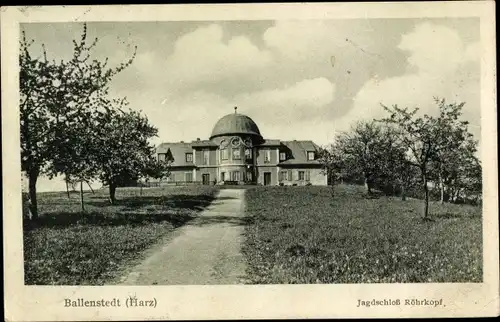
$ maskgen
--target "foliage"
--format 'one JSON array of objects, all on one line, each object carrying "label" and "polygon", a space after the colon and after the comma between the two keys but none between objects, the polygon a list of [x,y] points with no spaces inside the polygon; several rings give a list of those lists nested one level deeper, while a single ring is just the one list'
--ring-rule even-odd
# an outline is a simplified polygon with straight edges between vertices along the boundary
[{"label": "foliage", "polygon": [[51,176],[61,172],[70,176],[76,175],[87,178],[93,174],[88,172],[84,153],[86,145],[80,142],[91,129],[85,127],[87,121],[98,106],[101,99],[107,95],[108,85],[112,77],[131,64],[135,55],[128,61],[114,68],[107,68],[107,59],[103,62],[89,59],[91,52],[97,43],[97,39],[88,45],[86,24],[84,24],[82,36],[78,41],[74,40],[73,56],[67,61],[50,61],[43,45],[43,57],[33,57],[29,50],[34,41],[27,41],[24,33],[20,44],[21,48],[19,57],[20,73],[20,114],[21,136],[21,154],[22,170],[27,173],[29,181],[29,191],[33,215],[37,218],[36,182],[40,173],[46,173]]},{"label": "foliage", "polygon": [[417,116],[418,108],[411,111],[407,108],[399,108],[396,104],[391,108],[383,106],[390,116],[380,120],[394,129],[399,141],[403,145],[407,152],[405,157],[407,162],[419,170],[420,181],[424,194],[424,219],[429,217],[428,207],[429,203],[429,179],[435,182],[442,181],[447,164],[451,159],[464,165],[472,162],[470,158],[466,160],[453,154],[457,152],[461,153],[467,149],[467,156],[472,156],[475,151],[475,143],[472,139],[472,135],[467,132],[467,122],[460,120],[464,103],[456,104],[457,103],[448,104],[442,99],[434,99],[439,109],[439,115],[435,117],[427,115]]},{"label": "foliage", "polygon": [[460,121],[461,110],[464,104],[446,104],[445,100],[436,100],[441,112],[441,119],[444,119],[443,113],[453,113],[454,116],[447,122],[441,124],[440,141],[444,142],[443,148],[438,150],[436,156],[431,165],[432,176],[437,179],[440,188],[441,194],[440,198],[442,203],[445,199],[455,202],[464,191],[468,196],[473,195],[477,196],[481,194],[481,167],[480,162],[475,155],[477,151],[477,143],[472,134],[468,132],[468,121]]},{"label": "foliage", "polygon": [[115,110],[111,109],[100,117],[96,119],[98,123],[93,127],[99,131],[94,137],[97,142],[94,146],[96,149],[91,155],[95,156],[95,167],[98,172],[99,178],[104,184],[109,186],[110,192],[110,201],[115,202],[114,190],[119,186],[130,180],[137,180],[143,176],[152,176],[158,178],[168,175],[168,163],[157,161],[154,155],[155,147],[149,144],[148,140],[157,135],[157,129],[148,123],[148,119],[138,112],[130,110],[126,112],[121,109]]},{"label": "foliage", "polygon": [[369,200],[365,198],[361,187],[353,185],[337,185],[336,197],[332,203],[329,187],[268,187],[248,190],[246,194],[247,200],[246,213],[251,223],[245,227],[246,240],[243,250],[247,260],[249,277],[254,284],[356,283],[413,283],[436,282],[482,282],[482,227],[481,208],[468,205],[434,204],[436,222],[424,221],[418,216],[420,201],[414,200],[402,201],[391,197]]},{"label": "foliage", "polygon": [[344,161],[337,152],[338,152],[333,144],[326,148],[322,148],[319,150],[317,159],[322,166],[322,173],[327,176],[328,184],[332,186],[338,181],[342,179],[342,175],[341,171],[343,167],[342,161]]},{"label": "foliage", "polygon": [[402,177],[405,172],[404,151],[397,141],[393,130],[389,128],[372,121],[373,122],[358,122],[348,131],[341,133],[336,137],[335,141],[320,160],[325,168],[333,168],[336,174],[336,180],[352,182],[357,182],[362,181],[367,185],[368,193],[371,193],[376,182],[391,181],[399,179],[402,184],[404,181]]},{"label": "foliage", "polygon": [[118,204],[110,205],[105,198],[105,191],[99,189],[94,196],[86,194],[88,212],[81,212],[76,198],[69,199],[62,193],[40,193],[40,212],[43,216],[37,222],[25,221],[24,233],[25,283],[29,285],[96,285],[109,284],[129,266],[141,259],[144,250],[190,220],[211,203],[218,189],[212,186],[193,186],[185,187],[151,188],[145,189],[140,197],[138,189],[118,189],[118,195],[122,198]]}]

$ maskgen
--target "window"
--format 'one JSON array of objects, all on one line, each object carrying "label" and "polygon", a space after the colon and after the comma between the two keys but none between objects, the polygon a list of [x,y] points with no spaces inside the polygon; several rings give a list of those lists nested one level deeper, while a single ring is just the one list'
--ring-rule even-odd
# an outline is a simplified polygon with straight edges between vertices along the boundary
[{"label": "window", "polygon": [[315,156],[313,151],[308,151],[307,156],[307,157],[309,161],[314,160],[314,158]]},{"label": "window", "polygon": [[264,161],[265,163],[269,163],[271,158],[271,150],[265,150]]},{"label": "window", "polygon": [[186,172],[185,175],[185,181],[188,182],[192,182],[193,180],[193,173],[191,172]]},{"label": "window", "polygon": [[158,153],[158,161],[165,161],[165,155],[164,153],[160,153],[159,155]]},{"label": "window", "polygon": [[287,176],[288,172],[289,171],[280,171],[280,176],[279,180],[281,181],[288,180]]},{"label": "window", "polygon": [[310,170],[306,170],[305,175],[305,179],[306,181],[310,181]]},{"label": "window", "polygon": [[303,181],[304,179],[305,172],[303,171],[299,171],[298,174],[298,180]]},{"label": "window", "polygon": [[247,181],[252,181],[252,173],[253,172],[249,171],[246,173],[246,177]]},{"label": "window", "polygon": [[288,170],[288,173],[287,180],[292,181],[293,177],[292,176],[292,170]]},{"label": "window", "polygon": [[210,151],[207,150],[203,151],[203,163],[204,165],[208,165],[209,163],[209,152]]},{"label": "window", "polygon": [[188,163],[192,163],[193,161],[193,154],[191,153],[186,153],[185,158],[186,156],[186,162]]},{"label": "window", "polygon": [[286,153],[284,152],[280,152],[279,159],[280,157],[280,161],[285,161],[286,159]]},{"label": "window", "polygon": [[233,148],[233,160],[240,160],[241,158],[240,152],[240,148]]},{"label": "window", "polygon": [[225,148],[221,150],[221,159],[224,160],[228,160],[228,150]]},{"label": "window", "polygon": [[245,155],[246,159],[252,159],[252,153],[251,149],[247,149],[249,148],[245,149]]},{"label": "window", "polygon": [[238,171],[233,171],[232,174],[232,181],[240,181],[240,172]]},{"label": "window", "polygon": [[167,179],[169,181],[175,182],[175,173],[170,173],[170,174]]}]

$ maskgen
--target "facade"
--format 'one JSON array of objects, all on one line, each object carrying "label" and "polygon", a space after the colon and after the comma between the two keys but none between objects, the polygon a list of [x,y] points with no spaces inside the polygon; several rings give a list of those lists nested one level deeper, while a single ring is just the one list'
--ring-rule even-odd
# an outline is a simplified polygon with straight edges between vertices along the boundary
[{"label": "facade", "polygon": [[158,146],[156,151],[158,159],[171,162],[171,172],[165,183],[174,184],[193,183],[210,184],[249,184],[272,185],[327,185],[327,177],[322,173],[320,164],[317,160],[319,150],[319,146],[311,141],[283,141],[275,139],[264,139],[257,125],[252,119],[245,115],[237,113],[235,107],[235,113],[224,116],[216,123],[208,140],[199,140],[189,142],[163,143]]}]

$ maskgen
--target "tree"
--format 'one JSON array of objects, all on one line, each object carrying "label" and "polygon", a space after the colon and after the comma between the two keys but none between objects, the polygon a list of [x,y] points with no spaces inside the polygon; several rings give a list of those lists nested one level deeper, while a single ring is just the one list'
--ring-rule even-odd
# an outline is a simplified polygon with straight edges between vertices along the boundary
[{"label": "tree", "polygon": [[147,142],[153,137],[157,136],[157,129],[148,123],[148,119],[139,112],[130,110],[126,112],[121,109],[109,109],[109,111],[101,115],[95,127],[99,129],[99,133],[96,137],[98,144],[92,146],[99,149],[91,154],[95,156],[95,163],[99,178],[109,189],[109,199],[111,203],[115,203],[116,199],[116,188],[128,181],[135,180],[145,176],[159,178],[168,174],[168,164],[155,159],[155,147]]},{"label": "tree", "polygon": [[[464,163],[463,175],[456,181],[461,182],[462,191],[465,195],[464,198],[469,200],[472,204],[478,204],[482,199],[482,168],[481,163],[478,158],[474,157],[468,162]],[[460,197],[458,194],[457,199]]]},{"label": "tree", "polygon": [[463,139],[458,130],[456,131],[458,124],[462,124],[459,119],[464,103],[458,104],[446,104],[444,100],[435,99],[439,109],[439,116],[435,117],[427,115],[417,117],[418,107],[411,111],[406,108],[400,108],[394,104],[392,108],[382,105],[391,116],[381,120],[387,124],[394,126],[400,141],[407,150],[407,163],[419,169],[421,181],[421,186],[424,193],[424,202],[423,217],[429,220],[429,179],[433,179],[432,165],[440,160],[446,151],[450,151],[455,149],[462,143]]},{"label": "tree", "polygon": [[417,183],[418,174],[415,167],[413,167],[403,155],[399,154],[397,159],[395,159],[392,177],[395,183],[400,189],[400,195],[402,201],[406,201],[407,195],[408,190],[412,187]]},{"label": "tree", "polygon": [[342,160],[338,154],[334,144],[333,144],[326,148],[320,148],[319,153],[318,160],[322,166],[321,172],[327,176],[327,181],[331,188],[331,194],[332,198],[334,197],[335,189],[334,187],[337,180],[340,179],[340,172],[342,168]]},{"label": "tree", "polygon": [[64,162],[56,159],[75,147],[74,141],[67,134],[68,129],[72,129],[89,116],[89,106],[96,95],[105,96],[107,92],[107,87],[112,77],[131,64],[135,56],[135,52],[130,60],[114,68],[107,68],[107,59],[103,62],[90,59],[90,54],[97,42],[97,38],[91,44],[87,44],[87,27],[84,23],[81,39],[73,41],[73,56],[67,61],[48,60],[44,45],[42,57],[33,57],[29,50],[34,41],[27,41],[24,32],[21,40],[19,61],[20,69],[20,114],[21,136],[21,153],[22,171],[26,172],[29,183],[29,196],[31,204],[31,210],[34,220],[38,217],[36,193],[36,183],[40,174],[45,173],[52,177],[58,173],[68,174],[66,169],[72,161],[63,166]]},{"label": "tree", "polygon": [[392,130],[379,124],[374,121],[369,122],[359,122],[352,126],[350,130],[342,133],[337,137],[332,149],[332,155],[336,155],[339,159],[338,164],[341,169],[342,176],[355,180],[358,178],[363,179],[367,189],[367,194],[372,194],[372,190],[377,180],[387,180],[391,178],[395,163],[401,152],[394,137]]},{"label": "tree", "polygon": [[441,181],[440,198],[441,202],[458,202],[462,200],[468,202],[477,203],[482,193],[482,171],[480,162],[475,155],[477,142],[473,141],[468,141],[453,152],[446,155],[450,158],[436,164],[436,171]]},{"label": "tree", "polygon": [[450,190],[459,177],[464,176],[468,165],[473,164],[477,162],[475,155],[477,151],[477,141],[473,140],[473,136],[468,130],[468,122],[460,120],[464,103],[460,104],[446,104],[445,99],[435,99],[440,109],[440,118],[443,119],[447,117],[445,113],[454,116],[448,117],[448,121],[440,123],[441,128],[439,132],[442,137],[438,140],[444,144],[436,153],[436,157],[431,164],[432,170],[437,178],[440,194],[440,200],[443,204],[448,197],[445,190]]}]

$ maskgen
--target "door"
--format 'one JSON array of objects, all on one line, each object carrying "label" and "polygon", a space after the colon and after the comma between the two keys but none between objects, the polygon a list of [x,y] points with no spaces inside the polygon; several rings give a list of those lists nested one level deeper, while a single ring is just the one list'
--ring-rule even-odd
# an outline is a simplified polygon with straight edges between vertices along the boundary
[{"label": "door", "polygon": [[205,186],[206,185],[210,184],[210,175],[208,174],[202,174],[202,182]]},{"label": "door", "polygon": [[232,174],[232,181],[237,182],[241,181],[240,180],[240,171],[233,171]]},{"label": "door", "polygon": [[270,185],[271,183],[271,173],[269,172],[264,172],[264,185]]}]

